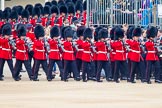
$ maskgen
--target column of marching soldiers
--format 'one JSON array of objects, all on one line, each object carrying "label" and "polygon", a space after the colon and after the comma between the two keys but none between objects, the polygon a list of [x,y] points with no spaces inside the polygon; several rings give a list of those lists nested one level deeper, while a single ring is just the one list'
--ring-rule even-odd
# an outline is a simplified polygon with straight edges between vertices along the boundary
[{"label": "column of marching soldiers", "polygon": [[[38,76],[39,68],[41,64],[46,76],[48,81],[52,81],[55,77],[52,73],[54,64],[57,63],[60,73],[61,81],[68,81],[69,75],[72,71],[74,80],[78,81],[83,80],[83,82],[87,82],[89,80],[97,81],[98,82],[102,82],[101,77],[101,72],[103,68],[105,75],[105,79],[109,82],[113,81],[118,83],[122,80],[126,80],[131,83],[136,83],[136,78],[151,85],[151,78],[155,78],[155,83],[162,83],[161,78],[161,72],[160,57],[161,50],[160,41],[157,36],[158,34],[158,29],[155,27],[148,27],[147,30],[143,30],[139,27],[129,26],[126,30],[125,27],[117,26],[108,29],[101,26],[94,28],[85,28],[86,20],[86,1],[78,0],[74,2],[70,0],[61,0],[59,1],[46,2],[44,7],[39,3],[34,6],[29,4],[24,7],[20,6],[14,6],[12,9],[8,7],[3,11],[0,10],[0,80],[3,81],[4,79],[3,70],[4,72],[4,63],[7,61],[10,70],[13,78],[16,82],[17,81],[21,80],[20,70],[21,70],[23,64],[24,64],[28,74],[30,80],[35,81],[39,81]],[[12,59],[14,54],[16,59],[16,63],[14,65]],[[35,61],[33,65],[31,64],[32,60]]]}]

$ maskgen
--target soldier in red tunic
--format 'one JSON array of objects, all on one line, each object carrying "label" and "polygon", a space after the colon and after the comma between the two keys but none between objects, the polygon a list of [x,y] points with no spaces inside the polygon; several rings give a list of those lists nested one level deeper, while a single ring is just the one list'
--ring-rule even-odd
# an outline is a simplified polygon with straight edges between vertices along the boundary
[{"label": "soldier in red tunic", "polygon": [[78,39],[76,42],[78,46],[78,50],[76,54],[76,59],[78,71],[80,72],[82,66],[82,62],[83,48],[83,41],[84,43],[83,39],[84,41],[83,33],[85,29],[85,26],[81,26],[77,29],[77,33]]},{"label": "soldier in red tunic", "polygon": [[74,4],[70,3],[66,6],[68,6],[68,15],[67,19],[68,19],[70,26],[72,24],[72,20],[75,14],[75,9]]},{"label": "soldier in red tunic", "polygon": [[59,10],[60,8],[60,15],[58,19],[58,23],[60,28],[63,26],[63,22],[65,18],[66,20],[67,8],[65,5],[61,5],[63,6],[60,6]]},{"label": "soldier in red tunic", "polygon": [[83,6],[82,1],[77,1],[75,6],[75,10],[76,14],[75,15],[79,21],[82,21],[82,16]]},{"label": "soldier in red tunic", "polygon": [[4,25],[3,24],[2,31],[1,45],[2,49],[1,47],[1,52],[0,67],[0,80],[3,80],[2,75],[3,77],[3,70],[5,62],[6,60],[7,62],[12,75],[13,78],[14,76],[13,62],[12,57],[12,50],[15,49],[15,44],[12,39],[11,34],[12,33],[11,28],[12,30],[11,24],[7,23]]},{"label": "soldier in red tunic", "polygon": [[154,43],[154,39],[157,35],[158,30],[157,29],[156,27],[150,27],[147,31],[147,38],[149,39],[145,44],[147,52],[146,57],[146,80],[148,84],[151,84],[151,79],[150,81],[151,73],[151,68],[153,64],[154,66],[156,71],[155,72],[155,82],[158,83],[162,83],[162,81],[160,81],[160,75],[161,73],[159,59],[157,54],[157,50]]},{"label": "soldier in red tunic", "polygon": [[106,40],[104,39],[108,38],[108,30],[106,29],[101,29],[98,34],[99,34],[99,39],[96,43],[95,46],[96,44],[97,54],[97,72],[96,76],[97,82],[102,82],[102,80],[100,80],[101,72],[102,69],[104,69],[106,77],[106,80],[109,81],[111,76],[110,66],[109,62],[108,53],[108,48],[105,42]]},{"label": "soldier in red tunic", "polygon": [[46,44],[48,43],[45,43],[45,37],[44,39],[45,34],[43,26],[39,25],[38,24],[35,28],[34,32],[37,39],[35,40],[33,45],[34,57],[33,55],[34,59],[33,74],[33,81],[39,81],[38,77],[38,73],[40,65],[41,63],[42,65],[42,67],[45,72],[46,76],[48,71],[47,62],[46,52],[47,54],[46,46],[47,48]]},{"label": "soldier in red tunic", "polygon": [[58,19],[59,11],[58,7],[54,5],[54,6],[51,7],[51,11],[50,24],[52,28],[53,26],[58,24]]},{"label": "soldier in red tunic", "polygon": [[82,68],[83,73],[82,74],[83,82],[88,82],[86,81],[90,80],[90,77],[94,76],[95,70],[94,71],[95,67],[93,60],[93,55],[92,51],[91,42],[90,42],[92,38],[92,30],[90,28],[86,28],[83,34],[84,36],[83,51],[82,59],[83,63],[83,70]]},{"label": "soldier in red tunic", "polygon": [[126,62],[126,51],[124,45],[123,39],[124,35],[124,31],[119,27],[117,27],[114,32],[115,38],[116,40],[113,42],[112,47],[115,51],[116,54],[114,56],[115,61],[115,65],[114,80],[117,84],[118,83],[120,82],[119,79],[120,75],[119,73],[122,72],[124,73],[120,73],[124,75],[121,76],[126,76],[126,74],[128,71],[127,65]]},{"label": "soldier in red tunic", "polygon": [[22,67],[22,64],[23,62],[28,73],[29,79],[32,80],[31,75],[32,75],[32,71],[29,59],[28,52],[28,51],[32,49],[28,46],[30,44],[26,37],[26,26],[22,24],[20,24],[19,23],[17,32],[18,38],[16,40],[16,53],[15,55],[16,61],[14,69],[14,77],[15,81],[19,81],[20,79],[19,77],[20,71]]},{"label": "soldier in red tunic", "polygon": [[61,52],[58,45],[59,45],[58,40],[58,39],[60,35],[60,31],[58,27],[59,26],[55,26],[51,29],[50,33],[51,39],[48,41],[50,46],[49,56],[49,60],[48,75],[48,81],[51,81],[52,79],[52,72],[54,64],[57,63],[58,67],[60,71],[60,76],[62,81],[63,79],[63,67],[61,55]]},{"label": "soldier in red tunic", "polygon": [[66,39],[63,44],[64,48],[63,56],[64,64],[64,80],[65,82],[68,81],[67,77],[70,69],[73,73],[74,78],[77,82],[78,81],[80,80],[79,73],[77,69],[76,61],[75,61],[76,59],[74,55],[74,50],[72,42],[73,32],[71,27],[67,27],[64,32]]},{"label": "soldier in red tunic", "polygon": [[136,83],[135,78],[135,74],[137,73],[137,69],[141,75],[141,81],[143,80],[144,76],[143,72],[142,74],[141,63],[143,63],[139,61],[143,60],[140,58],[142,57],[141,54],[141,50],[139,41],[139,37],[140,37],[142,32],[141,28],[137,27],[139,28],[136,28],[134,29],[132,34],[133,38],[133,40],[129,42],[131,54],[129,60],[130,58],[131,66],[131,70],[129,74],[130,75],[129,77],[130,79],[128,80],[132,83]]},{"label": "soldier in red tunic", "polygon": [[43,10],[43,14],[45,14],[41,17],[42,25],[43,27],[47,27],[49,24],[48,23],[50,19],[49,19],[51,12],[51,10],[49,6],[44,6]]}]

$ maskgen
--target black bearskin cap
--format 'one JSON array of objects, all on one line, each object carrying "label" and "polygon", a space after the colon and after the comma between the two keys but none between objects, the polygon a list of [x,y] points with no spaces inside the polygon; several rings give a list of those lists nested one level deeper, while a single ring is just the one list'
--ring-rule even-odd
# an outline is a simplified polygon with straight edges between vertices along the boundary
[{"label": "black bearskin cap", "polygon": [[53,13],[57,13],[57,16],[59,14],[59,10],[57,6],[56,7],[55,5],[51,7],[51,15]]},{"label": "black bearskin cap", "polygon": [[134,29],[133,32],[133,36],[136,36],[140,37],[142,33],[142,29],[139,27],[138,27]]},{"label": "black bearskin cap", "polygon": [[40,37],[44,37],[45,36],[45,32],[43,26],[39,25],[37,25],[34,30],[34,33],[37,39]]},{"label": "black bearskin cap", "polygon": [[77,31],[77,35],[78,37],[83,36],[84,30],[87,28],[85,26],[81,26],[79,27],[78,27]]},{"label": "black bearskin cap", "polygon": [[69,26],[65,29],[64,34],[66,38],[69,37],[73,37],[73,31],[71,27]]},{"label": "black bearskin cap", "polygon": [[118,27],[117,27],[114,32],[115,39],[123,38],[124,36],[124,30],[122,28]]},{"label": "black bearskin cap", "polygon": [[92,32],[91,28],[87,28],[84,30],[84,34],[83,32],[84,39],[88,38],[92,38]]},{"label": "black bearskin cap", "polygon": [[17,35],[20,39],[20,36],[26,36],[26,26],[24,24],[20,24],[17,30]]},{"label": "black bearskin cap", "polygon": [[22,18],[27,18],[28,20],[29,16],[29,11],[24,9],[22,12]]},{"label": "black bearskin cap", "polygon": [[50,30],[50,34],[51,38],[56,37],[58,37],[60,35],[60,31],[58,26],[56,26],[52,27],[52,29]]},{"label": "black bearskin cap", "polygon": [[7,23],[3,25],[2,30],[2,36],[7,35],[11,35],[12,33],[12,27],[10,23]]},{"label": "black bearskin cap", "polygon": [[44,8],[44,14],[46,14],[50,15],[51,14],[51,10],[50,6],[47,6],[47,4]]}]

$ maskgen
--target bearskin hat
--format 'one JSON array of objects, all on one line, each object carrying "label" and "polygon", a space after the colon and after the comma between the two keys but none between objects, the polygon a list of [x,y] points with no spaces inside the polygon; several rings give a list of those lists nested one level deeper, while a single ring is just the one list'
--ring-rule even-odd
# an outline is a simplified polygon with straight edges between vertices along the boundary
[{"label": "bearskin hat", "polygon": [[142,29],[139,27],[138,27],[134,29],[133,32],[133,36],[136,36],[140,37],[142,33]]},{"label": "bearskin hat", "polygon": [[83,7],[82,3],[78,2],[77,2],[75,6],[76,13],[78,10],[82,12],[83,11]]},{"label": "bearskin hat", "polygon": [[83,1],[84,0],[72,0],[75,5],[77,2],[81,2],[82,5]]},{"label": "bearskin hat", "polygon": [[24,24],[20,24],[17,30],[17,35],[20,39],[20,36],[26,36],[26,26]]},{"label": "bearskin hat", "polygon": [[83,4],[83,9],[86,10],[87,10],[87,1],[85,0]]},{"label": "bearskin hat", "polygon": [[26,4],[25,10],[27,10],[28,11],[30,16],[32,15],[33,7],[33,5],[28,4],[27,6]]},{"label": "bearskin hat", "polygon": [[18,19],[18,15],[17,11],[13,10],[12,10],[10,14],[10,18],[12,19],[16,19],[17,20]]},{"label": "bearskin hat", "polygon": [[8,11],[10,14],[12,10],[10,7],[6,7],[4,10],[4,11]]},{"label": "bearskin hat", "polygon": [[47,2],[46,1],[45,6],[47,6],[51,7],[52,6],[51,2]]},{"label": "bearskin hat", "polygon": [[61,31],[61,37],[64,38],[65,38],[65,31],[64,33],[65,29],[69,26],[66,26],[62,28]]},{"label": "bearskin hat", "polygon": [[22,12],[22,18],[27,18],[28,20],[29,16],[29,11],[24,9]]},{"label": "bearskin hat", "polygon": [[114,32],[115,39],[123,38],[124,36],[124,30],[122,28],[118,27],[117,27]]},{"label": "bearskin hat", "polygon": [[54,13],[56,13],[58,15],[59,14],[59,10],[57,6],[56,7],[55,5],[51,7],[51,14]]},{"label": "bearskin hat", "polygon": [[51,4],[57,6],[58,5],[57,1],[53,0],[52,2],[51,0]]},{"label": "bearskin hat", "polygon": [[22,16],[21,15],[23,8],[24,10],[23,6],[19,5],[18,7],[17,5],[17,9],[18,15]]},{"label": "bearskin hat", "polygon": [[68,3],[72,3],[72,0],[65,0],[66,5]]},{"label": "bearskin hat", "polygon": [[10,16],[10,11],[9,10],[5,10],[3,11],[4,19],[7,19],[8,20]]},{"label": "bearskin hat", "polygon": [[38,3],[34,5],[36,6],[34,7],[38,7],[40,10],[40,15],[43,15],[44,13],[44,9],[42,5],[43,4]]},{"label": "bearskin hat", "polygon": [[127,36],[127,38],[130,39],[132,39],[133,34],[133,30],[136,28],[134,26],[130,26],[127,30],[127,34],[126,32]]},{"label": "bearskin hat", "polygon": [[33,10],[32,14],[34,15],[32,16],[36,16],[37,14],[38,18],[41,14],[40,8],[38,7],[34,7]]},{"label": "bearskin hat", "polygon": [[69,37],[73,37],[73,31],[71,27],[69,26],[65,29],[64,34],[66,38]]},{"label": "bearskin hat", "polygon": [[4,11],[0,10],[0,19],[3,19],[4,17],[3,12]]},{"label": "bearskin hat", "polygon": [[110,36],[111,40],[114,40],[114,32],[116,28],[117,27],[113,27],[110,32]]},{"label": "bearskin hat", "polygon": [[101,28],[98,34],[99,34],[99,39],[104,38],[108,38],[108,30],[105,28],[102,29]]},{"label": "bearskin hat", "polygon": [[72,13],[75,15],[75,8],[73,4],[69,4],[71,5],[68,5],[68,12],[69,14]]},{"label": "bearskin hat", "polygon": [[59,0],[58,3],[59,8],[60,6],[65,5],[65,2],[63,0]]},{"label": "bearskin hat", "polygon": [[58,9],[60,9],[60,13],[63,13],[67,14],[67,10],[68,11],[66,6],[64,6],[66,5],[62,6]]},{"label": "bearskin hat", "polygon": [[7,35],[11,35],[12,33],[12,27],[10,23],[7,23],[3,25],[2,30],[2,36]]},{"label": "bearskin hat", "polygon": [[60,31],[58,26],[56,26],[52,27],[52,29],[50,30],[50,34],[51,38],[56,37],[58,37],[60,35]]},{"label": "bearskin hat", "polygon": [[77,31],[77,35],[78,37],[83,36],[84,30],[87,28],[85,26],[81,26],[79,27],[78,27]]},{"label": "bearskin hat", "polygon": [[83,35],[85,40],[87,38],[92,38],[92,29],[91,28],[86,28],[84,31]]},{"label": "bearskin hat", "polygon": [[50,6],[47,6],[47,4],[44,8],[44,16],[46,14],[50,15],[51,14],[51,10]]},{"label": "bearskin hat", "polygon": [[153,27],[148,28],[146,33],[147,37],[148,38],[152,37],[152,38],[156,37],[158,32],[157,28],[152,26]]},{"label": "bearskin hat", "polygon": [[99,31],[104,27],[100,26],[95,29],[94,38],[95,41],[98,41],[99,35],[98,36]]},{"label": "bearskin hat", "polygon": [[34,30],[34,33],[37,39],[40,37],[44,37],[45,36],[45,32],[43,26],[39,25],[37,25]]}]

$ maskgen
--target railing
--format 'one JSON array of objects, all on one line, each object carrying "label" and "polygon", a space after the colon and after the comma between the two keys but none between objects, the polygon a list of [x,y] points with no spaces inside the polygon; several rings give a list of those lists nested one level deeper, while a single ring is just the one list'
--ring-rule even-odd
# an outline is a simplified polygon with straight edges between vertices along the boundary
[{"label": "railing", "polygon": [[147,27],[151,25],[157,26],[161,26],[161,18],[158,18],[157,12],[158,14],[158,10],[157,8],[158,4],[162,4],[162,0],[87,0],[87,26],[93,26],[97,25],[110,26],[126,24],[138,26]]}]

